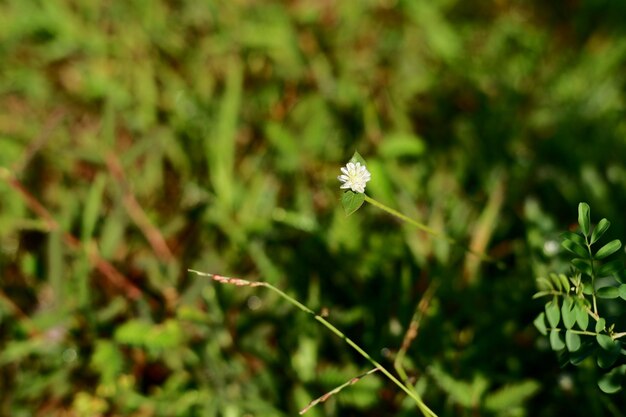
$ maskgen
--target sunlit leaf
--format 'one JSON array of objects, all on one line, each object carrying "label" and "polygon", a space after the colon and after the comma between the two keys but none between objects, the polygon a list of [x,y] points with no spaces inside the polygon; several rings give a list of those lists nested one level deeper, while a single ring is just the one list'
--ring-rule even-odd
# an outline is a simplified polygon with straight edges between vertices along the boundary
[{"label": "sunlit leaf", "polygon": [[586,251],[587,245],[587,243],[584,237],[578,233],[568,231],[561,233],[561,238],[564,240],[570,240],[581,247],[582,248]]},{"label": "sunlit leaf", "polygon": [[552,301],[548,302],[545,307],[546,316],[551,327],[551,328],[555,328],[558,326],[560,319],[560,313],[559,308],[558,301],[555,296]]},{"label": "sunlit leaf", "polygon": [[581,230],[585,236],[589,236],[590,222],[590,208],[587,203],[581,202],[578,207],[578,222],[580,226]]},{"label": "sunlit leaf", "polygon": [[604,218],[600,220],[600,221],[593,230],[590,243],[592,244],[594,243],[601,238],[604,233],[608,230],[610,226],[610,222],[605,218]]},{"label": "sunlit leaf", "polygon": [[562,245],[565,249],[578,256],[582,258],[586,258],[590,256],[587,250],[574,242],[572,240],[566,239],[562,242]]},{"label": "sunlit leaf", "polygon": [[565,339],[567,348],[570,352],[573,352],[578,351],[581,345],[581,340],[579,335],[575,333],[571,330],[567,330],[565,335]]},{"label": "sunlit leaf", "polygon": [[581,330],[587,330],[587,328],[589,321],[589,315],[584,306],[580,303],[576,303],[574,307],[574,311],[576,316],[576,321]]},{"label": "sunlit leaf", "polygon": [[564,325],[567,329],[571,329],[576,321],[576,314],[573,308],[573,301],[571,297],[565,297],[562,304],[561,309],[561,313]]},{"label": "sunlit leaf", "polygon": [[596,339],[598,343],[604,350],[611,351],[618,349],[619,349],[617,342],[612,339],[609,335],[603,334],[596,334]]},{"label": "sunlit leaf", "polygon": [[554,329],[550,331],[550,343],[552,350],[558,351],[563,349],[566,347],[565,344],[561,338],[559,334],[560,333],[558,330]]},{"label": "sunlit leaf", "polygon": [[553,286],[557,291],[561,292],[564,290],[562,286],[562,283],[557,274],[553,273],[552,272],[549,276],[553,284]]},{"label": "sunlit leaf", "polygon": [[342,205],[347,216],[351,215],[361,207],[365,200],[365,196],[363,193],[359,193],[349,190],[344,192],[341,198]]},{"label": "sunlit leaf", "polygon": [[606,322],[604,318],[599,318],[596,323],[595,325],[595,329],[596,333],[598,333],[604,330],[606,326]]},{"label": "sunlit leaf", "polygon": [[349,162],[355,163],[359,162],[362,165],[366,165],[366,163],[363,157],[356,151],[355,151]]},{"label": "sunlit leaf", "polygon": [[545,322],[545,313],[541,312],[533,322],[533,323],[537,329],[542,335],[546,336],[547,334],[547,330]]},{"label": "sunlit leaf", "polygon": [[597,260],[603,259],[611,255],[621,248],[621,243],[619,239],[616,239],[608,243],[597,251],[595,255],[595,259],[599,259]]}]

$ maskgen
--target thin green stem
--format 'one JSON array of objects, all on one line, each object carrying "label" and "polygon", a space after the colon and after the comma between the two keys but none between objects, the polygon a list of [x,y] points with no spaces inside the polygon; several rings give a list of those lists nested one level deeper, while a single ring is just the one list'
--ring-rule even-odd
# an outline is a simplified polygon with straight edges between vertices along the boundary
[{"label": "thin green stem", "polygon": [[595,264],[590,242],[587,235],[585,233],[585,242],[587,246],[588,251],[590,260],[591,272],[592,297],[593,303],[593,311],[596,316],[598,316],[595,285]]},{"label": "thin green stem", "polygon": [[254,287],[259,286],[263,286],[275,292],[286,300],[305,312],[314,316],[315,319],[343,340],[383,373],[388,378],[414,400],[423,415],[427,417],[438,417],[422,400],[420,396],[405,385],[360,347],[333,325],[308,307],[276,287],[266,282],[260,281],[250,281],[238,278],[227,277],[215,274],[206,273],[195,270],[189,269],[187,270],[198,275],[208,277],[218,282],[240,286],[249,286]]},{"label": "thin green stem", "polygon": [[343,340],[367,360],[376,367],[388,378],[414,400],[420,410],[425,416],[432,417],[437,417],[437,415],[425,404],[417,393],[410,389],[400,381],[377,361],[373,359],[370,355],[333,325],[325,319],[306,306],[271,284],[264,282],[259,284],[275,292],[300,309],[305,312],[313,315],[315,319]]},{"label": "thin green stem", "polygon": [[615,340],[623,337],[626,336],[626,332],[619,332],[621,333],[616,333],[612,335],[612,338]]},{"label": "thin green stem", "polygon": [[[598,333],[589,331],[585,331],[572,329],[569,329],[570,332],[575,334],[591,336],[597,336]],[[551,330],[555,330],[559,332],[564,331],[566,331],[566,329],[556,328],[546,328],[546,330],[553,331]]]},{"label": "thin green stem", "polygon": [[454,245],[460,246],[466,251],[478,257],[482,260],[488,262],[496,262],[493,258],[481,252],[476,251],[461,243],[449,236],[441,232],[439,232],[429,227],[424,224],[413,219],[382,203],[364,194],[365,198],[365,201],[382,210],[415,227],[435,237],[443,239]]}]

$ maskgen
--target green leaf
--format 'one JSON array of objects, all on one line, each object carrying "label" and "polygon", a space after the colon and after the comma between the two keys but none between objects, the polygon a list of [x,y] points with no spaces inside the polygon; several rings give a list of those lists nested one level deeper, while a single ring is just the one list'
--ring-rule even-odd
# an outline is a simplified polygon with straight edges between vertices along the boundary
[{"label": "green leaf", "polygon": [[573,310],[573,301],[571,297],[565,297],[562,304],[561,309],[561,313],[564,325],[567,329],[571,329],[576,321],[576,314]]},{"label": "green leaf", "polygon": [[594,243],[601,238],[604,233],[608,230],[610,226],[610,222],[605,218],[604,218],[600,220],[600,221],[593,230],[590,243],[592,244]]},{"label": "green leaf", "polygon": [[552,301],[546,303],[545,308],[546,316],[551,327],[552,328],[556,328],[560,320],[560,314],[557,297],[554,297]]},{"label": "green leaf", "polygon": [[614,276],[617,281],[621,284],[626,284],[626,270],[624,269],[621,270],[616,272]]},{"label": "green leaf", "polygon": [[533,322],[533,323],[537,329],[542,335],[546,336],[547,334],[547,330],[545,322],[545,313],[541,312]]},{"label": "green leaf", "polygon": [[357,193],[353,191],[349,190],[342,195],[341,199],[342,205],[347,216],[351,215],[361,207],[365,199],[365,195],[362,193]]},{"label": "green leaf", "polygon": [[575,307],[574,305],[574,309],[576,316],[576,321],[578,325],[581,330],[587,330],[588,325],[589,321],[589,316],[584,305],[581,305],[581,303],[576,303]]},{"label": "green leaf", "polygon": [[609,372],[604,375],[598,382],[598,386],[604,393],[609,394],[613,394],[619,392],[622,388],[623,378],[626,371],[626,365],[622,365],[615,368]]},{"label": "green leaf", "polygon": [[550,331],[550,344],[552,349],[556,351],[562,350],[566,347],[564,343],[559,335],[559,331],[555,329],[554,329]]},{"label": "green leaf", "polygon": [[366,165],[366,163],[363,157],[356,151],[355,152],[349,162],[355,163],[358,162],[362,165]]},{"label": "green leaf", "polygon": [[97,340],[95,344],[95,348],[91,358],[90,366],[98,373],[100,374],[101,382],[105,384],[113,384],[123,369],[124,361],[122,354],[116,344],[109,340]]},{"label": "green leaf", "polygon": [[578,351],[581,345],[581,340],[579,335],[570,330],[567,330],[565,335],[565,339],[567,348],[570,352],[573,352]]},{"label": "green leaf", "polygon": [[619,239],[616,239],[608,243],[597,251],[595,255],[595,259],[599,259],[597,260],[603,259],[611,255],[621,248],[621,243]]},{"label": "green leaf", "polygon": [[604,318],[599,318],[595,325],[595,332],[598,333],[604,330],[606,326],[606,322]]},{"label": "green leaf", "polygon": [[574,242],[574,241],[567,239],[565,239],[561,244],[565,249],[578,256],[584,258],[588,258],[589,254],[587,250]]},{"label": "green leaf", "polygon": [[559,274],[558,277],[563,287],[563,291],[566,293],[568,293],[570,289],[570,282],[566,275],[562,274]]},{"label": "green leaf", "polygon": [[598,289],[596,293],[597,297],[604,299],[613,299],[619,297],[619,290],[617,287],[607,286],[608,287],[603,287]]},{"label": "green leaf", "polygon": [[484,401],[484,407],[491,412],[505,412],[521,404],[540,390],[541,384],[533,380],[524,381],[505,386],[487,395]]},{"label": "green leaf", "polygon": [[552,272],[549,276],[553,284],[554,289],[555,289],[560,292],[563,292],[562,283],[557,274],[553,273]]},{"label": "green leaf", "polygon": [[611,276],[616,273],[623,269],[623,262],[620,260],[613,260],[601,266],[598,270],[596,276],[600,278],[601,277]]},{"label": "green leaf", "polygon": [[575,258],[571,260],[572,265],[575,267],[581,272],[590,276],[592,275],[592,269],[588,259],[583,259],[579,258]]},{"label": "green leaf", "polygon": [[590,208],[587,203],[581,202],[578,207],[578,222],[582,231],[585,236],[589,236],[590,222]]},{"label": "green leaf", "polygon": [[541,290],[547,290],[549,291],[554,289],[554,287],[552,283],[547,279],[543,277],[538,277],[536,280],[538,288]]},{"label": "green leaf", "polygon": [[134,319],[126,322],[115,329],[114,336],[114,340],[119,343],[135,346],[143,346],[145,343],[152,328],[152,326],[148,323],[138,319]]},{"label": "green leaf", "polygon": [[602,349],[598,350],[597,355],[597,362],[598,366],[604,369],[609,368],[614,365],[618,358],[620,354],[619,348],[615,349],[609,350]]},{"label": "green leaf", "polygon": [[622,284],[618,287],[619,297],[622,298],[624,300],[626,300],[626,284]]},{"label": "green leaf", "polygon": [[587,243],[584,237],[578,233],[570,232],[571,231],[566,231],[561,234],[561,238],[564,240],[570,240],[581,247],[582,248],[586,251],[587,245]]},{"label": "green leaf", "polygon": [[616,341],[615,341],[608,335],[600,333],[602,334],[596,334],[596,339],[598,343],[603,349],[608,351],[619,350],[619,346]]}]

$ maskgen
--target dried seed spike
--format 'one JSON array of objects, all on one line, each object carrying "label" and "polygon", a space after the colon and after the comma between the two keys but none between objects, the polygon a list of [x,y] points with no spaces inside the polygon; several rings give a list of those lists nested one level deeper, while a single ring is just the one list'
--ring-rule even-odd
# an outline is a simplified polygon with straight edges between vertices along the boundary
[{"label": "dried seed spike", "polygon": [[253,287],[265,285],[263,282],[254,282],[238,278],[223,276],[215,274],[206,273],[191,269],[188,269],[189,272],[195,273],[201,276],[205,276],[210,278],[218,282],[223,283],[230,284],[238,286],[249,286]]}]

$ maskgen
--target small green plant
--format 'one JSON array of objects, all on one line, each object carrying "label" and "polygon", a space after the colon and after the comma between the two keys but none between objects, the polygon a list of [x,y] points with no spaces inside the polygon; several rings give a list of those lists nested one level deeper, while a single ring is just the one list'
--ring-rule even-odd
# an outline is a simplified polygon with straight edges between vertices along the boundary
[{"label": "small green plant", "polygon": [[583,202],[578,205],[578,218],[579,230],[575,232],[564,232],[562,246],[574,256],[570,261],[572,269],[570,275],[551,273],[547,278],[541,277],[537,279],[539,290],[533,298],[550,297],[543,310],[534,321],[534,325],[543,335],[548,336],[552,350],[559,352],[564,364],[578,365],[588,357],[595,356],[598,367],[605,373],[598,381],[599,388],[606,393],[615,393],[622,389],[626,372],[626,365],[623,357],[626,353],[623,347],[623,338],[626,332],[619,332],[615,327],[615,319],[607,316],[608,308],[600,303],[605,300],[619,299],[626,300],[626,273],[622,260],[606,260],[623,246],[618,238],[602,245],[598,244],[610,226],[610,222],[605,218],[601,219],[595,227],[591,226],[589,205]]},{"label": "small green plant", "polygon": [[[416,335],[421,317],[435,291],[436,285],[431,285],[421,301],[417,306],[409,330],[405,336],[403,343],[394,362],[394,368],[400,378],[396,377],[382,365],[374,359],[356,343],[327,320],[323,314],[318,314],[304,304],[267,282],[259,281],[253,281],[203,272],[191,269],[187,270],[198,275],[208,277],[217,282],[239,286],[264,287],[274,292],[301,310],[313,316],[320,323],[350,346],[375,367],[371,370],[353,378],[311,402],[301,410],[299,414],[304,414],[311,408],[360,380],[364,377],[378,371],[390,380],[414,401],[423,416],[432,417],[438,416],[425,403],[422,399],[418,389],[410,382],[402,363],[407,349]],[[461,247],[482,260],[493,262],[491,258],[484,253],[470,249],[444,233],[435,230],[389,207],[365,194],[367,184],[371,179],[371,175],[366,166],[366,162],[359,153],[355,152],[351,159],[341,170],[341,174],[337,178],[341,183],[340,189],[345,190],[341,198],[342,205],[347,216],[353,214],[366,202],[405,222],[422,231],[436,237],[444,239],[450,243]],[[509,389],[489,397],[486,407],[496,409],[498,395],[509,395],[512,391],[518,400],[532,394],[535,389],[534,384],[529,385],[524,383],[513,391]],[[452,384],[456,392],[464,392],[474,389],[468,386]],[[473,396],[464,403],[473,407],[478,396]],[[445,377],[441,377],[442,385],[451,385],[445,383]]]}]

